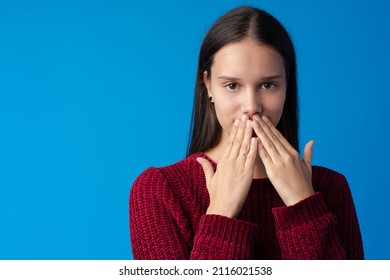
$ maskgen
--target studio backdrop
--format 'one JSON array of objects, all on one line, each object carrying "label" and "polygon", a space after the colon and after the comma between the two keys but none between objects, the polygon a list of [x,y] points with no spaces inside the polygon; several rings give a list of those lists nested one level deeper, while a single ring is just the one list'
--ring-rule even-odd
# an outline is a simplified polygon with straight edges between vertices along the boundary
[{"label": "studio backdrop", "polygon": [[358,215],[367,259],[390,259],[390,231],[388,198],[390,194],[389,172],[390,144],[388,117],[390,94],[388,87],[390,58],[390,2],[385,0],[305,1],[146,1],[104,0],[30,1],[0,1],[0,259],[132,259],[129,234],[128,203],[130,188],[135,178],[149,166],[163,166],[184,159],[188,138],[198,53],[204,34],[217,18],[235,6],[253,5],[269,12],[281,21],[290,33],[296,48],[298,67],[300,110],[300,145],[314,138],[314,164],[328,167],[344,174],[350,185]]}]

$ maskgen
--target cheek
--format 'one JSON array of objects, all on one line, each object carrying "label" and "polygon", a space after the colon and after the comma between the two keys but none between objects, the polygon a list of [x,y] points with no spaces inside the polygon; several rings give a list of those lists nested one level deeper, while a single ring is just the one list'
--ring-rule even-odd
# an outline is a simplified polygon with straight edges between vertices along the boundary
[{"label": "cheek", "polygon": [[281,95],[280,97],[276,98],[269,103],[268,111],[273,115],[271,116],[270,116],[274,125],[276,126],[279,122],[281,118],[283,111],[285,103],[285,95]]},{"label": "cheek", "polygon": [[219,123],[224,130],[230,131],[232,125],[234,121],[237,116],[237,108],[240,108],[239,107],[236,103],[231,100],[223,100],[217,99],[214,104],[215,108],[216,115]]}]

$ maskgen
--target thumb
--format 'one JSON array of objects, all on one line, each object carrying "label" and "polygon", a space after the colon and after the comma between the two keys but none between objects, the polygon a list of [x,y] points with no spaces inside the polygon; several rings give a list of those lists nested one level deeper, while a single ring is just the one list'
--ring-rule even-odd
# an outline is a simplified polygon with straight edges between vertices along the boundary
[{"label": "thumb", "polygon": [[314,140],[310,140],[305,146],[303,156],[303,160],[304,162],[310,169],[311,170],[312,163],[313,153]]},{"label": "thumb", "polygon": [[197,157],[196,160],[201,166],[205,175],[206,181],[206,186],[209,186],[209,183],[214,175],[214,172],[215,174],[212,164],[206,159],[201,157]]}]

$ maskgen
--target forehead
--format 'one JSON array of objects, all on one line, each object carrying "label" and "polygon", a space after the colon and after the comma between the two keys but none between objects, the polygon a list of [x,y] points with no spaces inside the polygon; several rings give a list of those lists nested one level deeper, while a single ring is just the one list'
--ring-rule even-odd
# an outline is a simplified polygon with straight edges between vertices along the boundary
[{"label": "forehead", "polygon": [[280,54],[271,47],[255,42],[251,39],[247,39],[242,41],[229,44],[226,45],[215,54],[211,72],[214,74],[232,75],[240,78],[244,76],[248,78],[252,76],[256,78],[260,76],[279,75],[284,75],[285,69],[283,59]]}]

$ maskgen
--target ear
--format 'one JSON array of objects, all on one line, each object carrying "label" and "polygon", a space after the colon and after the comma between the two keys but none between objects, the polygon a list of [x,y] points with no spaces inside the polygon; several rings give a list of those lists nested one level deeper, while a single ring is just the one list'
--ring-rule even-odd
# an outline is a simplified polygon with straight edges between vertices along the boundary
[{"label": "ear", "polygon": [[208,75],[207,71],[204,71],[203,76],[203,80],[208,92],[208,95],[211,96],[212,96],[211,90],[210,87],[210,81],[208,79]]}]

